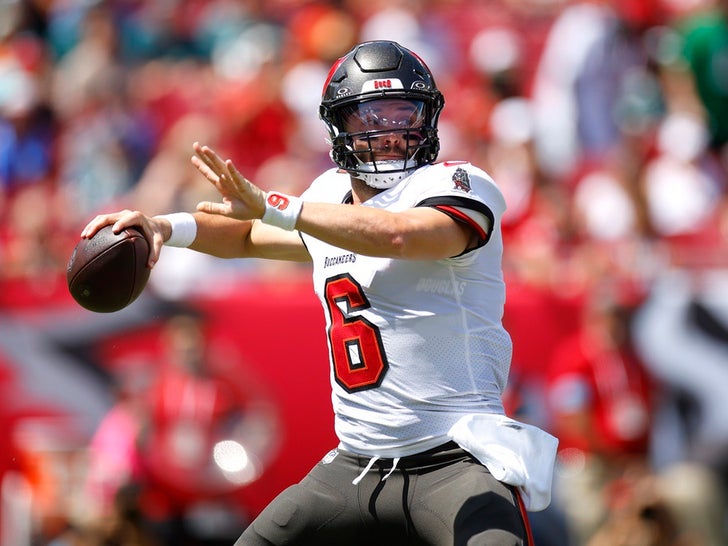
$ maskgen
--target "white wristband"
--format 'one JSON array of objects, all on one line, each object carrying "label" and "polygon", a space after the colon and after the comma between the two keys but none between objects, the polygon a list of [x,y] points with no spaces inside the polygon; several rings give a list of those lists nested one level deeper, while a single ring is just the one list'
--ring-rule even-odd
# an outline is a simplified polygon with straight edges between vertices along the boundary
[{"label": "white wristband", "polygon": [[157,217],[167,219],[171,225],[171,233],[169,239],[163,243],[165,246],[178,247],[184,248],[189,247],[196,238],[197,230],[197,226],[195,218],[191,213],[182,212],[163,215]]},{"label": "white wristband", "polygon": [[300,197],[291,196],[276,192],[271,191],[267,194],[265,203],[266,207],[265,212],[261,220],[267,224],[276,226],[282,229],[290,231],[294,229],[301,212],[303,205],[303,201]]}]

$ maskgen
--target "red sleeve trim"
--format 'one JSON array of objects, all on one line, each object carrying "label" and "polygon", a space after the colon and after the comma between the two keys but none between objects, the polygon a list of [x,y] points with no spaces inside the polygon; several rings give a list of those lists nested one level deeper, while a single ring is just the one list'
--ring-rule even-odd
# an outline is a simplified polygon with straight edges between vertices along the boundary
[{"label": "red sleeve trim", "polygon": [[484,242],[488,240],[488,234],[481,225],[480,225],[469,216],[457,208],[446,205],[438,205],[433,207],[443,212],[460,221],[464,222],[474,230],[477,234],[479,239]]}]

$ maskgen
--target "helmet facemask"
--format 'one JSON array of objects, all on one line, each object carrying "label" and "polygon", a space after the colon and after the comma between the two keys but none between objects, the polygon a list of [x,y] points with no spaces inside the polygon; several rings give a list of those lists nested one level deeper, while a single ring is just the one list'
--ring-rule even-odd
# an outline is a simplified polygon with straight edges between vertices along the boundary
[{"label": "helmet facemask", "polygon": [[333,136],[331,158],[341,167],[373,188],[384,189],[391,187],[407,176],[418,167],[431,162],[432,143],[436,141],[436,130],[429,125],[428,108],[424,100],[395,99],[385,98],[354,103],[339,108],[335,117],[338,126],[331,126],[330,131]]}]

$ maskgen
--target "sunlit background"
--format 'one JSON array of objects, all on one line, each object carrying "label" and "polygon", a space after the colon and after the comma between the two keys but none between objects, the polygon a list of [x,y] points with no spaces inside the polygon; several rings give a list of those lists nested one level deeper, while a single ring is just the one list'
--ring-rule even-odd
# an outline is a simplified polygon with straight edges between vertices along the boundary
[{"label": "sunlit background", "polygon": [[332,166],[317,104],[330,65],[358,41],[391,38],[416,51],[430,66],[447,100],[440,124],[441,159],[468,160],[490,172],[506,196],[504,268],[509,289],[505,320],[515,342],[511,379],[505,398],[509,414],[551,431],[561,439],[552,506],[531,516],[538,546],[593,546],[629,544],[725,546],[728,462],[728,4],[719,0],[348,0],[316,2],[301,0],[0,0],[0,435],[0,546],[229,546],[253,517],[285,486],[295,482],[334,446],[323,317],[304,265],[218,259],[166,247],[143,296],[119,313],[95,314],[78,307],[66,289],[66,264],[82,227],[97,213],[131,207],[152,214],[189,210],[215,192],[189,163],[194,140],[213,145],[263,188],[299,194],[318,173]]}]

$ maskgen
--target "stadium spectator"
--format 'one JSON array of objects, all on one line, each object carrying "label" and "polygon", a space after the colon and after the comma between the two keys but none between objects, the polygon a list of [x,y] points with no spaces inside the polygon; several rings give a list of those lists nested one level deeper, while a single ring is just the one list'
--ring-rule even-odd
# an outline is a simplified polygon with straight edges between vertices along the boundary
[{"label": "stadium spectator", "polygon": [[634,469],[647,465],[654,391],[651,379],[636,354],[630,337],[629,306],[608,287],[602,291],[596,291],[585,301],[579,330],[562,341],[555,350],[547,372],[546,397],[551,421],[549,430],[559,438],[559,463],[555,478],[555,494],[564,510],[575,544],[585,544],[603,523],[609,513],[608,492],[613,483]]}]

